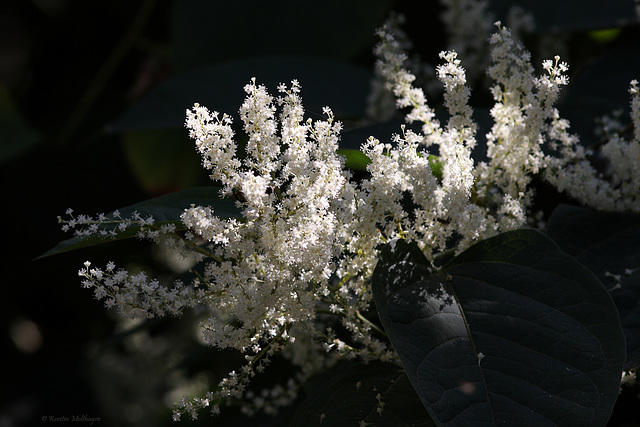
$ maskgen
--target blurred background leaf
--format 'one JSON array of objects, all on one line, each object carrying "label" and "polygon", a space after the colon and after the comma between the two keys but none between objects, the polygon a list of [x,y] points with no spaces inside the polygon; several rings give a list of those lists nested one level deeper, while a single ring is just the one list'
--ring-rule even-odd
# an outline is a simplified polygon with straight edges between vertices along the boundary
[{"label": "blurred background leaf", "polygon": [[118,132],[126,130],[184,128],[185,111],[193,106],[196,102],[212,110],[236,116],[246,95],[242,88],[249,83],[252,77],[256,77],[257,84],[265,85],[273,97],[278,95],[276,88],[279,83],[289,84],[292,79],[297,79],[301,83],[303,103],[309,114],[316,118],[323,118],[322,111],[323,106],[330,106],[338,118],[361,117],[365,113],[366,101],[370,88],[371,71],[346,62],[305,56],[267,56],[263,57],[247,58],[206,66],[175,74],[157,86],[126,112],[123,116],[107,127],[109,132]]},{"label": "blurred background leaf", "polygon": [[338,0],[328,0],[321,2],[303,2],[292,0],[283,0],[275,2],[258,2],[247,0],[228,2],[213,2],[205,0],[176,1],[171,23],[174,63],[178,69],[187,69],[237,58],[250,57],[258,55],[288,55],[295,54],[338,59],[351,59],[358,55],[367,54],[375,30],[386,17],[393,2],[389,0],[357,0],[346,2]]}]

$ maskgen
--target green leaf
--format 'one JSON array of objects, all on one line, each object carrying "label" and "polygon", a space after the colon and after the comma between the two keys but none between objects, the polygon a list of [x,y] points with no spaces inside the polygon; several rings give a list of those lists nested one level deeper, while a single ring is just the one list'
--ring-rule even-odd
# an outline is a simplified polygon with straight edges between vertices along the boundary
[{"label": "green leaf", "polygon": [[618,28],[609,28],[611,29],[595,30],[589,32],[589,37],[592,39],[597,41],[601,43],[608,43],[614,40],[619,37],[622,33],[622,29]]},{"label": "green leaf", "polygon": [[371,161],[365,154],[358,150],[342,149],[338,149],[337,153],[345,158],[345,167],[351,169],[360,171],[364,171]]},{"label": "green leaf", "polygon": [[[388,363],[374,362],[367,365],[344,362],[340,362],[328,371],[308,381],[305,387],[306,397],[296,408],[290,425],[319,426],[323,427],[352,425],[357,426],[364,421],[366,425],[395,426],[399,427],[408,426],[435,426],[415,393],[404,372],[397,366]],[[382,412],[378,412],[379,402],[383,403]]]},{"label": "green leaf", "polygon": [[505,233],[477,244],[455,258],[440,271],[434,271],[416,245],[399,240],[393,241],[383,249],[372,279],[373,292],[381,321],[415,389],[434,420],[440,425],[604,425],[609,418],[619,390],[621,370],[625,355],[624,338],[614,304],[603,286],[592,273],[570,256],[564,253],[545,235],[533,230],[521,230]]},{"label": "green leaf", "polygon": [[634,9],[635,5],[634,0],[618,0],[614,2],[603,2],[599,0],[565,0],[561,1],[549,0],[495,0],[490,3],[489,9],[495,13],[497,19],[506,24],[509,9],[516,5],[522,7],[525,12],[532,13],[535,19],[536,32],[564,32],[589,30],[628,26],[638,22]]},{"label": "green leaf", "polygon": [[236,60],[195,69],[177,74],[158,85],[122,116],[105,129],[110,132],[120,132],[128,130],[184,128],[185,112],[197,102],[213,111],[235,115],[246,96],[243,87],[249,83],[252,77],[256,77],[256,82],[266,86],[272,95],[277,95],[276,90],[279,83],[287,83],[296,78],[301,84],[304,107],[314,118],[323,117],[323,107],[330,106],[337,118],[362,117],[365,111],[371,75],[370,71],[345,62],[301,56],[270,56]]},{"label": "green leaf", "polygon": [[[162,196],[128,206],[119,210],[121,217],[126,218],[137,212],[144,218],[150,215],[156,220],[155,225],[159,226],[167,224],[175,224],[177,232],[185,229],[180,217],[184,210],[192,204],[212,207],[217,216],[224,218],[240,217],[241,213],[233,201],[219,198],[218,194],[219,188],[213,187],[199,187]],[[96,245],[103,244],[135,237],[140,227],[129,227],[123,232],[118,233],[116,237],[95,237],[83,239],[77,238],[72,238],[61,242],[37,258],[42,258]],[[106,218],[113,218],[112,212]]]},{"label": "green leaf", "polygon": [[439,156],[430,155],[428,156],[429,164],[434,176],[438,179],[441,180],[443,176],[443,165],[441,161]]},{"label": "green leaf", "polygon": [[607,288],[618,309],[627,345],[627,358],[623,369],[629,369],[640,365],[640,244],[640,215],[602,212],[591,209],[560,204],[554,211],[549,220],[547,234],[559,245],[562,250],[570,254],[594,273]]}]

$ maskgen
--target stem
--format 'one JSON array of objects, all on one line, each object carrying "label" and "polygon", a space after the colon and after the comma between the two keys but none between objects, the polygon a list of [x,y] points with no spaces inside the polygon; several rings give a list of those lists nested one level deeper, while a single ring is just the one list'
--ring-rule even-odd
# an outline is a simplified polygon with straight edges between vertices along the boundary
[{"label": "stem", "polygon": [[356,311],[356,315],[358,319],[364,323],[368,324],[371,328],[372,329],[382,337],[387,340],[389,339],[389,338],[385,331],[373,323],[368,319],[361,314],[357,309]]}]

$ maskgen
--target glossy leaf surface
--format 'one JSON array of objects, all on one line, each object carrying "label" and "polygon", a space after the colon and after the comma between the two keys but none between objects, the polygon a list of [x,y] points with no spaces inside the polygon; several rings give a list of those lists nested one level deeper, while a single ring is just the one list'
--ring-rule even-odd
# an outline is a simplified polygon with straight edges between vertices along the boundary
[{"label": "glossy leaf surface", "polygon": [[478,243],[454,259],[440,271],[434,271],[416,245],[396,240],[384,248],[373,278],[373,291],[381,321],[402,361],[410,381],[434,420],[441,425],[603,425],[608,420],[617,396],[625,350],[624,338],[614,304],[601,283],[592,273],[560,249],[544,234],[531,230],[521,230],[506,233]]},{"label": "glossy leaf surface", "polygon": [[627,343],[627,359],[623,368],[630,369],[640,364],[640,331],[638,327],[640,320],[640,215],[601,212],[591,209],[565,205],[560,205],[553,213],[549,220],[548,234],[561,248],[589,268],[607,288],[618,309]]}]

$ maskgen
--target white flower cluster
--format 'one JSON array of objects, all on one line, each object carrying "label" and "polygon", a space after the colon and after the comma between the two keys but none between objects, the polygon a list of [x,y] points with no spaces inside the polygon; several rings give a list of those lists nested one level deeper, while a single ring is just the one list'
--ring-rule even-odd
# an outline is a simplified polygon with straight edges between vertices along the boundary
[{"label": "white flower cluster", "polygon": [[[530,55],[511,35],[509,30],[497,23],[499,31],[490,37],[492,63],[487,72],[496,82],[491,89],[496,104],[490,111],[495,123],[487,137],[487,156],[490,160],[477,165],[475,187],[480,201],[486,204],[492,203],[490,198],[500,193],[505,201],[517,200],[523,213],[530,207],[533,194],[530,184],[533,175],[539,173],[560,191],[566,193],[581,203],[603,210],[640,212],[639,177],[632,172],[639,163],[638,153],[640,141],[637,132],[629,142],[625,140],[617,133],[613,133],[600,152],[609,160],[610,170],[607,177],[592,166],[589,153],[580,144],[577,136],[570,134],[568,121],[561,118],[555,104],[561,87],[569,83],[565,73],[569,67],[557,56],[553,60],[545,60],[542,65],[547,74],[536,77],[530,62]],[[638,101],[637,84],[634,80],[631,84],[632,106],[632,120],[636,131],[640,124],[636,114]]]},{"label": "white flower cluster", "polygon": [[[402,150],[405,157],[411,153],[423,166],[416,168],[423,175],[416,179],[424,189],[423,193],[414,191],[412,187],[401,188],[400,192],[407,190],[412,194],[414,203],[421,207],[415,211],[416,222],[404,225],[409,237],[419,242],[430,259],[454,237],[460,239],[456,250],[463,250],[473,242],[523,225],[527,221],[522,205],[517,202],[519,197],[503,192],[488,204],[478,191],[479,167],[475,168],[471,153],[476,144],[477,126],[472,117],[473,112],[468,103],[470,91],[466,84],[466,76],[456,52],[444,52],[439,56],[446,61],[436,68],[437,74],[445,89],[444,98],[450,117],[444,129],[435,118],[435,111],[428,106],[422,89],[413,86],[414,76],[402,66],[407,56],[394,36],[396,29],[387,25],[378,31],[381,42],[376,49],[379,59],[377,66],[380,73],[386,79],[388,88],[397,96],[397,108],[410,108],[405,118],[409,123],[422,122],[422,136],[406,131],[403,138],[396,137],[396,147],[386,156],[394,158],[394,152]],[[428,153],[419,149],[420,144],[432,149],[439,155],[437,162],[442,168],[441,180],[434,179],[428,164]],[[411,164],[404,159],[393,161],[400,167]],[[365,152],[371,159],[372,153],[365,146]],[[389,182],[389,177],[381,177],[381,182]],[[372,169],[376,164],[376,160],[372,158]],[[387,165],[381,170],[392,170]]]},{"label": "white flower cluster", "polygon": [[496,189],[516,200],[522,200],[523,207],[529,206],[532,195],[528,189],[532,176],[545,167],[545,156],[541,148],[546,142],[544,133],[547,129],[549,120],[556,118],[557,114],[554,104],[557,99],[560,86],[567,83],[567,78],[562,74],[568,67],[556,57],[555,62],[545,61],[544,68],[549,72],[549,76],[535,77],[529,54],[521,45],[512,38],[510,31],[498,25],[500,30],[490,38],[492,64],[488,70],[488,74],[495,82],[491,89],[495,102],[491,112],[494,122],[491,132],[487,135],[487,157],[491,160],[487,163],[480,163],[477,168],[478,182],[478,190],[481,198],[487,198],[492,189]]},{"label": "white flower cluster", "polygon": [[109,219],[103,212],[94,217],[82,214],[76,218],[73,214],[73,209],[67,209],[66,213],[70,219],[64,219],[58,216],[58,222],[63,224],[62,229],[65,232],[73,231],[74,236],[83,239],[91,237],[110,237],[115,238],[120,233],[132,227],[139,227],[142,233],[152,228],[156,220],[151,215],[144,218],[135,210],[130,217],[123,218],[118,210],[114,211]]},{"label": "white flower cluster", "polygon": [[[312,319],[317,298],[329,294],[328,285],[341,246],[336,204],[349,176],[343,169],[343,160],[336,153],[341,124],[334,122],[331,110],[325,110],[328,121],[304,121],[298,83],[294,81],[290,89],[281,86],[282,97],[277,100],[283,109],[280,115],[281,131],[276,126],[274,101],[265,88],[252,82],[244,88],[248,95],[240,111],[244,129],[248,136],[246,158],[241,161],[236,157],[230,118],[216,122],[216,115],[197,105],[187,115],[187,124],[207,167],[212,170],[212,178],[222,182],[222,195],[238,194],[244,209],[244,220],[220,220],[209,207],[192,206],[183,213],[182,220],[193,233],[213,245],[214,260],[204,269],[209,292],[220,294],[220,298],[215,305],[216,314],[205,327],[207,339],[212,345],[241,349],[258,348],[262,339],[278,336],[292,323]],[[233,328],[226,320],[234,316],[241,325]]]},{"label": "white flower cluster", "polygon": [[104,269],[91,267],[91,263],[87,261],[82,269],[78,273],[79,277],[83,277],[82,286],[93,290],[95,299],[100,300],[105,299],[105,308],[111,308],[115,307],[121,316],[129,318],[151,318],[169,315],[180,316],[184,308],[190,308],[202,303],[206,295],[204,290],[186,286],[181,281],[176,281],[171,289],[161,285],[157,279],[149,279],[145,273],[141,272],[133,274],[123,269],[116,269],[114,262],[109,262]]},{"label": "white flower cluster", "polygon": [[[379,64],[374,71],[374,78],[370,81],[371,86],[369,96],[367,100],[367,117],[375,122],[383,122],[392,118],[396,113],[396,101],[395,94],[387,88],[386,80],[382,75],[382,63],[380,56],[383,52],[379,45],[374,52],[379,58]],[[404,51],[410,50],[412,46],[407,35],[403,32],[401,27],[405,22],[405,15],[392,13],[386,20],[388,29],[394,29],[393,37],[397,45],[399,50]],[[406,54],[401,58],[399,58],[399,65],[409,60]],[[380,35],[380,29],[377,34]]]},{"label": "white flower cluster", "polygon": [[[436,118],[421,89],[413,85],[415,78],[405,67],[407,57],[392,25],[379,29],[378,72],[397,99],[397,108],[407,109],[406,121],[422,123],[421,134],[404,128],[390,145],[371,137],[361,148],[370,160],[367,178],[355,183],[337,152],[341,125],[325,107],[326,120],[305,120],[298,81],[279,86],[280,97],[274,98],[254,79],[245,87],[246,97],[239,114],[247,140],[241,157],[230,116],[212,112],[197,104],[187,112],[186,125],[213,180],[221,185],[221,196],[235,198],[243,213],[242,218],[221,219],[210,206],[190,206],[180,217],[189,231],[184,238],[202,257],[197,280],[188,286],[178,283],[170,290],[140,273],[132,275],[109,264],[104,271],[87,265],[80,272],[85,285],[125,315],[143,317],[180,313],[185,308],[200,305],[207,310],[207,319],[200,324],[207,344],[244,352],[247,364],[223,380],[217,390],[202,398],[184,398],[173,416],[178,420],[183,412],[196,418],[198,409],[209,407],[217,414],[223,400],[242,398],[252,377],[265,368],[273,354],[284,353],[303,373],[298,383],[325,365],[317,360],[322,350],[338,356],[395,361],[396,355],[376,334],[385,334],[365,316],[373,298],[369,283],[382,244],[397,236],[417,242],[431,261],[448,249],[458,252],[487,237],[525,225],[532,201],[531,178],[537,173],[577,199],[600,208],[639,210],[640,176],[632,172],[640,161],[640,98],[636,81],[631,85],[634,138],[630,143],[614,136],[601,149],[612,161],[611,182],[604,180],[589,164],[587,153],[581,148],[554,106],[561,86],[567,85],[567,65],[558,59],[542,63],[546,74],[536,77],[528,54],[498,22],[498,31],[490,39],[491,61],[488,74],[495,82],[491,90],[496,104],[490,112],[495,122],[487,138],[487,161],[475,164],[471,154],[476,144],[477,125],[473,119],[466,74],[455,51],[443,52],[436,73],[444,88],[444,101],[450,117],[444,126]],[[276,391],[259,396],[249,394],[253,409],[274,408],[295,397]],[[292,350],[304,339],[308,340],[309,353]],[[336,333],[336,324],[352,336]],[[264,397],[271,396],[274,403],[266,405]],[[83,219],[68,226],[93,222]]]},{"label": "white flower cluster", "polygon": [[[135,210],[128,216],[122,216],[119,210],[116,210],[108,216],[103,213],[92,216],[82,214],[75,218],[72,209],[67,209],[66,213],[70,219],[64,219],[58,215],[58,222],[62,225],[61,229],[65,232],[73,232],[74,237],[81,239],[95,238],[106,239],[115,239],[121,236],[125,232],[131,232],[138,240],[148,240],[169,249],[177,249],[184,254],[191,253],[195,245],[182,239],[176,232],[176,224],[172,222],[159,223],[152,215],[143,216]],[[189,244],[190,248],[185,248],[185,244]]]}]

